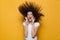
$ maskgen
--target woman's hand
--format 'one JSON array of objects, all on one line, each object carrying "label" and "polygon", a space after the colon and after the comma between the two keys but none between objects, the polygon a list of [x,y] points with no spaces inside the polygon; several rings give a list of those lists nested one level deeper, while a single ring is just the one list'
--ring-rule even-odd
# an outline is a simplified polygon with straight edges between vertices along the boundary
[{"label": "woman's hand", "polygon": [[28,19],[29,18],[25,17],[26,21],[27,26],[29,23]]},{"label": "woman's hand", "polygon": [[32,19],[32,22],[31,22],[33,26],[35,19],[34,17],[30,18]]}]

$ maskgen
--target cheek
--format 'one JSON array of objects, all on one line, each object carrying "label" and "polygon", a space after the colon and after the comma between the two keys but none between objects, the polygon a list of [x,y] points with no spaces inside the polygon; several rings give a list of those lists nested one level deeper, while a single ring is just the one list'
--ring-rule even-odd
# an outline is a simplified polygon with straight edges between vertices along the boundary
[{"label": "cheek", "polygon": [[29,18],[31,16],[26,16]]}]

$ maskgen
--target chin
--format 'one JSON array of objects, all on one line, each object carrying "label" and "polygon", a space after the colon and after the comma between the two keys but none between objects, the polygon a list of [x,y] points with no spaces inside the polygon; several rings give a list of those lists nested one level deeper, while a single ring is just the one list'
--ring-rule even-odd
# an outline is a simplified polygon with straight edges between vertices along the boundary
[{"label": "chin", "polygon": [[31,22],[31,20],[28,21]]},{"label": "chin", "polygon": [[29,22],[31,22],[30,20]]}]

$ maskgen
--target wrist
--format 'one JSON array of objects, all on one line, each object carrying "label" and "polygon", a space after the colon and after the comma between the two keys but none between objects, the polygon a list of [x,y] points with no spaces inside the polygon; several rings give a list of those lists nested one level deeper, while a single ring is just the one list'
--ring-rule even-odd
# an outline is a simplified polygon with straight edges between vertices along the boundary
[{"label": "wrist", "polygon": [[28,22],[25,21],[27,26],[28,26]]}]

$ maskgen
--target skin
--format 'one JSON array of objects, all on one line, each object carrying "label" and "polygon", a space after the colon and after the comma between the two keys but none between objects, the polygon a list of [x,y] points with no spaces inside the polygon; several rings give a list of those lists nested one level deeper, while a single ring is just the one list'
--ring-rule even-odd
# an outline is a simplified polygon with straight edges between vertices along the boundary
[{"label": "skin", "polygon": [[38,27],[35,28],[33,24],[34,24],[35,19],[32,13],[33,12],[28,12],[27,15],[27,17],[25,17],[26,21],[26,25],[27,24],[25,28],[24,26],[25,36],[26,38],[28,34],[28,24],[31,23],[32,25],[32,31],[31,34],[33,39],[36,35],[38,28]]}]

